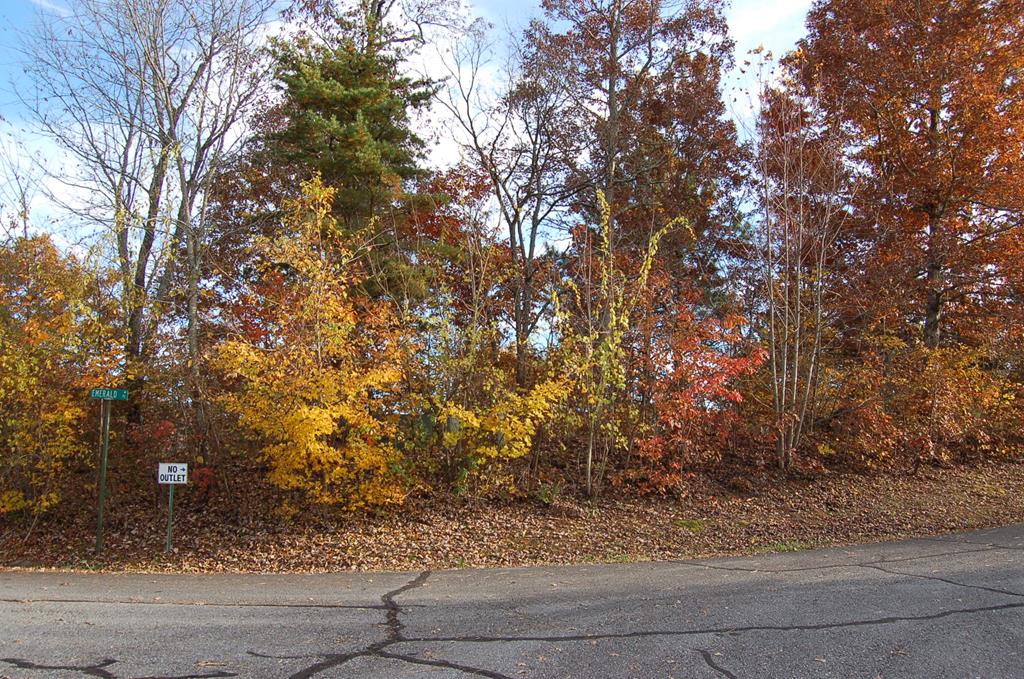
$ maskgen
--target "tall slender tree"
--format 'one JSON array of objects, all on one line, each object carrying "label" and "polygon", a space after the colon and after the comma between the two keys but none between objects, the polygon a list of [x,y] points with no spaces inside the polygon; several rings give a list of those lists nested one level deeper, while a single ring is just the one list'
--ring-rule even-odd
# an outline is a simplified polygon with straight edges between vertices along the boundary
[{"label": "tall slender tree", "polygon": [[114,248],[113,258],[120,273],[125,351],[134,386],[139,387],[159,320],[175,293],[187,300],[188,354],[193,401],[199,405],[198,282],[210,228],[207,200],[211,179],[219,172],[262,82],[256,54],[260,31],[270,11],[271,0],[81,0],[68,13],[40,23],[26,48],[29,58],[27,69],[34,85],[28,102],[42,131],[67,153],[69,161],[57,175],[69,190],[51,196],[79,220],[100,228]]},{"label": "tall slender tree", "polygon": [[488,91],[483,75],[492,48],[488,26],[476,21],[463,41],[456,44],[447,63],[450,86],[438,100],[453,115],[457,130],[473,163],[481,169],[489,184],[506,238],[513,271],[511,323],[516,354],[516,384],[521,388],[527,386],[529,362],[534,335],[549,305],[540,301],[545,272],[550,270],[552,256],[545,243],[555,238],[557,226],[583,187],[571,177],[574,158],[580,153],[579,130],[565,114],[571,102],[562,82],[563,68],[545,59],[527,37],[514,42],[511,56],[496,92]]},{"label": "tall slender tree", "polygon": [[752,167],[758,206],[755,216],[756,239],[752,246],[759,305],[752,313],[767,346],[767,367],[773,411],[776,461],[781,469],[788,469],[806,433],[812,428],[826,348],[836,335],[836,308],[841,275],[841,238],[850,221],[850,206],[855,193],[844,151],[844,138],[824,122],[824,113],[815,97],[806,95],[793,77],[794,62],[770,72],[765,61],[758,65],[760,113],[754,134],[755,148]]},{"label": "tall slender tree", "polygon": [[[621,339],[627,386],[621,391],[614,415],[625,419],[617,446],[629,450],[656,422],[656,383],[674,371],[670,358],[678,333],[699,332],[702,317],[724,311],[722,266],[739,220],[733,192],[741,180],[741,154],[733,124],[726,119],[720,88],[721,75],[731,64],[731,48],[721,2],[676,2],[669,0],[545,0],[545,20],[533,23],[528,36],[537,53],[559,74],[567,103],[562,116],[580,129],[581,151],[573,157],[570,178],[578,188],[574,208],[585,224],[598,225],[607,216],[607,256],[626,271],[643,261],[652,237],[669,224],[650,268],[650,290],[633,306],[628,331]],[[595,294],[600,287],[594,268],[582,261],[566,264],[570,275],[582,277],[575,287]],[[577,229],[571,254],[588,252],[599,235]],[[586,327],[596,320],[610,334],[611,318],[601,317],[600,305],[585,307]],[[600,190],[607,203],[608,215],[602,215],[594,199]]]}]

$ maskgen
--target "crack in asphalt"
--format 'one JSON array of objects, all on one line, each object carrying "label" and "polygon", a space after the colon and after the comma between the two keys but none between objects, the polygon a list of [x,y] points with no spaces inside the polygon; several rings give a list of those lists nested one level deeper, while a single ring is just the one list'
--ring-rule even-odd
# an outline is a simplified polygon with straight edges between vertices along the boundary
[{"label": "crack in asphalt", "polygon": [[[412,655],[389,652],[389,647],[409,641],[403,634],[405,625],[401,617],[405,610],[394,600],[401,594],[420,587],[426,582],[430,575],[430,571],[424,571],[404,585],[381,595],[382,607],[386,612],[385,621],[386,634],[385,639],[371,644],[358,651],[341,654],[333,654],[306,656],[307,659],[316,657],[318,661],[307,666],[290,675],[290,679],[308,679],[324,671],[335,668],[357,658],[370,657],[400,661],[405,663],[450,669],[469,675],[487,677],[491,679],[512,679],[498,672],[444,660],[420,658]],[[294,657],[280,656],[271,656],[250,651],[250,655],[258,657],[282,659],[299,659]]]},{"label": "crack in asphalt", "polygon": [[874,564],[861,564],[860,567],[872,569],[892,575],[931,580],[961,587],[986,591],[998,594],[1019,597],[1024,597],[1024,594],[1014,591],[980,585],[976,585],[960,582],[937,576],[903,572],[886,569]]},{"label": "crack in asphalt", "polygon": [[[19,669],[79,672],[87,676],[99,677],[103,679],[119,679],[117,675],[107,669],[119,661],[108,658],[92,665],[51,665],[39,664],[20,659],[10,658],[0,658],[0,662],[4,662]],[[134,677],[131,679],[209,679],[231,677],[237,676],[237,674],[224,671],[216,671],[207,673],[180,675],[160,675],[140,677]]]},{"label": "crack in asphalt", "polygon": [[1024,547],[1011,546],[995,543],[979,542],[948,537],[926,537],[918,539],[935,542],[944,543],[950,543],[950,542],[970,545],[985,546],[995,549],[1020,551],[1024,551]]},{"label": "crack in asphalt", "polygon": [[387,642],[393,643],[401,640],[405,625],[401,622],[400,617],[403,612],[402,608],[395,602],[395,597],[405,592],[422,586],[430,575],[430,571],[424,571],[408,583],[392,591],[386,593],[380,598],[387,610],[386,619],[388,634]]},{"label": "crack in asphalt", "polygon": [[922,616],[888,616],[870,619],[828,623],[785,625],[754,625],[738,627],[717,627],[686,630],[656,630],[618,633],[534,636],[487,636],[477,635],[438,637],[404,638],[403,642],[426,643],[431,642],[466,643],[521,642],[562,642],[660,637],[681,637],[720,634],[735,635],[751,632],[765,631],[770,632],[817,631],[891,624],[903,622],[919,622],[936,620],[957,615],[979,614],[1024,608],[1024,602],[972,608],[955,609]]},{"label": "crack in asphalt", "polygon": [[106,669],[106,668],[116,663],[116,659],[106,659],[95,664],[91,665],[78,666],[68,665],[45,665],[33,663],[25,660],[13,658],[2,658],[0,661],[4,662],[20,669],[41,670],[77,671],[89,676],[101,677],[107,679],[112,679],[116,676]]},{"label": "crack in asphalt", "polygon": [[[304,679],[308,677],[312,677],[321,672],[344,664],[353,659],[372,654],[367,651],[360,651],[360,652],[341,654],[331,654],[319,656],[320,661],[302,669],[290,675],[290,679]],[[265,657],[275,657],[273,656],[262,656]],[[281,659],[290,659],[286,657]]]},{"label": "crack in asphalt", "polygon": [[445,668],[450,669],[454,669],[466,674],[487,677],[493,679],[510,679],[507,676],[498,672],[464,665],[457,664],[447,661],[426,659],[408,655],[385,652],[376,653],[377,657],[398,660],[413,664]]},{"label": "crack in asphalt", "polygon": [[708,569],[749,573],[783,574],[799,572],[808,572],[822,570],[864,568],[874,570],[891,575],[931,580],[960,587],[975,589],[1008,596],[1024,597],[1022,593],[1010,590],[961,582],[937,576],[903,572],[884,568],[882,564],[904,563],[908,562],[953,555],[984,553],[1004,549],[996,545],[987,545],[982,549],[960,550],[910,557],[878,560],[860,563],[836,564],[780,569],[721,566],[700,562],[679,562],[688,565],[692,565]]},{"label": "crack in asphalt", "polygon": [[313,658],[323,658],[325,654],[319,654],[311,653],[299,655],[290,655],[268,654],[251,650],[246,653],[252,657],[264,659],[281,660],[305,660]]},{"label": "crack in asphalt", "polygon": [[710,651],[702,649],[692,649],[700,654],[706,664],[712,669],[728,679],[739,679],[736,675],[715,662],[713,655]]}]

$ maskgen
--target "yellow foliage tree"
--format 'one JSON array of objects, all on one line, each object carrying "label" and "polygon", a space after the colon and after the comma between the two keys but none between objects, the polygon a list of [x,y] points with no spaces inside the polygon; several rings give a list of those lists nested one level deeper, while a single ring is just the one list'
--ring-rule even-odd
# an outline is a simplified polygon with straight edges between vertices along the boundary
[{"label": "yellow foliage tree", "polygon": [[44,512],[58,502],[68,471],[89,461],[88,428],[89,388],[103,385],[104,376],[110,374],[118,358],[117,345],[108,322],[114,309],[105,309],[97,302],[99,277],[72,257],[63,255],[46,236],[17,239],[0,250],[0,515],[16,511]]},{"label": "yellow foliage tree", "polygon": [[479,193],[467,183],[471,177],[455,179],[450,189],[463,200],[443,207],[440,244],[419,261],[434,270],[434,297],[417,308],[414,322],[420,349],[405,369],[410,386],[407,403],[403,409],[403,450],[408,450],[425,482],[438,477],[459,493],[469,490],[483,494],[516,492],[516,483],[507,463],[537,452],[537,440],[544,427],[559,413],[558,407],[572,389],[571,376],[559,373],[556,365],[544,366],[541,361],[525,360],[532,352],[520,344],[508,345],[502,319],[504,313],[516,314],[502,305],[514,272],[508,266],[508,250],[493,237],[483,203],[489,199],[486,189]]},{"label": "yellow foliage tree", "polygon": [[600,216],[595,247],[588,244],[582,250],[584,268],[589,274],[581,285],[568,278],[563,282],[568,291],[569,306],[564,308],[556,297],[556,326],[562,334],[561,350],[574,377],[579,407],[586,426],[585,483],[587,496],[597,495],[599,483],[604,474],[611,449],[624,445],[622,431],[613,412],[626,391],[626,370],[625,337],[630,328],[631,316],[640,296],[645,290],[660,240],[673,227],[683,227],[692,232],[685,219],[678,218],[652,234],[638,270],[631,273],[624,270],[614,250],[612,228],[612,210],[603,192],[597,193]]},{"label": "yellow foliage tree", "polygon": [[501,385],[499,379],[486,380],[493,389],[494,398],[487,404],[460,405],[452,401],[447,402],[441,407],[439,421],[451,424],[443,434],[443,445],[448,448],[462,446],[479,462],[520,458],[530,452],[539,427],[554,416],[556,406],[569,394],[571,383],[567,376],[546,379],[521,393]]},{"label": "yellow foliage tree", "polygon": [[331,210],[335,193],[317,178],[303,184],[302,196],[286,204],[282,237],[257,242],[261,262],[260,279],[250,298],[242,301],[249,310],[260,309],[260,318],[247,324],[249,331],[218,345],[214,365],[237,382],[237,390],[223,397],[226,408],[265,443],[262,451],[271,468],[269,479],[280,488],[301,491],[314,501],[353,509],[399,503],[405,492],[395,469],[400,460],[394,444],[396,433],[393,420],[386,417],[400,377],[400,357],[393,318],[385,305],[375,305],[359,298],[357,256],[340,240]]}]

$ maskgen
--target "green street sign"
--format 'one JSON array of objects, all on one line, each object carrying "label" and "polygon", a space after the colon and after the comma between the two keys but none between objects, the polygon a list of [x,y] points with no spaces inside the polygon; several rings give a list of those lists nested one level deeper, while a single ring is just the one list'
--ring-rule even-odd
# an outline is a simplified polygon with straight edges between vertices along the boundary
[{"label": "green street sign", "polygon": [[91,398],[96,399],[126,401],[128,400],[128,389],[112,389],[98,388],[91,390]]}]

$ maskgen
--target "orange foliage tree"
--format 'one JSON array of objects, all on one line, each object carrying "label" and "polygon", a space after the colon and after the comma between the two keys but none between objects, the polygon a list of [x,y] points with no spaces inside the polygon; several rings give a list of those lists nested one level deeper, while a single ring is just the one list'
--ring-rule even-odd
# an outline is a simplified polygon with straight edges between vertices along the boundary
[{"label": "orange foliage tree", "polygon": [[43,512],[58,502],[71,472],[89,463],[89,437],[96,420],[86,421],[90,412],[89,388],[107,385],[105,377],[115,371],[120,354],[113,330],[116,308],[103,293],[103,278],[72,256],[62,254],[47,236],[22,237],[0,248],[0,437],[0,514],[21,510]]},{"label": "orange foliage tree", "polygon": [[1024,129],[1017,123],[1024,115],[1024,43],[1019,39],[1024,5],[1020,0],[931,0],[913,3],[884,0],[857,2],[838,0],[817,5],[810,15],[801,66],[809,86],[819,91],[831,121],[849,135],[854,157],[868,179],[858,205],[871,248],[866,274],[899,298],[901,322],[919,325],[926,346],[974,341],[991,328],[987,320],[1016,306],[1007,278],[1017,273],[1016,262],[1024,240]]},{"label": "orange foliage tree", "polygon": [[[989,432],[1004,425],[982,423],[996,411],[1008,416],[1006,408],[1020,381],[1019,335],[1021,278],[1020,257],[1024,243],[1024,131],[1018,122],[1024,115],[1024,42],[1019,40],[1024,4],[1018,0],[929,0],[919,2],[833,0],[815,5],[808,18],[809,35],[792,58],[808,91],[815,94],[827,112],[826,121],[843,137],[862,187],[853,203],[853,226],[845,240],[841,276],[845,286],[828,386],[832,407],[821,415],[828,451],[858,449],[871,459],[902,451],[914,458],[944,457],[948,451],[984,449]],[[846,445],[860,438],[858,426],[868,432],[864,447]]]}]

